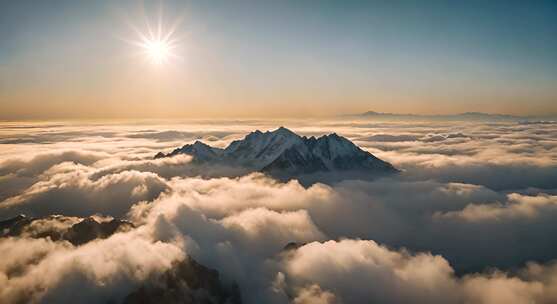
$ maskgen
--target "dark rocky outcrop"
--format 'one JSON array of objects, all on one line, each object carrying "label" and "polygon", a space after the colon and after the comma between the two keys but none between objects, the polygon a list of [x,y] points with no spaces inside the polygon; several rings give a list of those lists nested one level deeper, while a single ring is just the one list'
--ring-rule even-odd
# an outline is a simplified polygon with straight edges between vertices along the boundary
[{"label": "dark rocky outcrop", "polygon": [[165,303],[172,304],[176,303],[193,304],[203,303],[210,304],[241,304],[241,299],[240,292],[236,284],[225,285],[220,279],[217,271],[206,267],[198,263],[194,260],[188,257],[183,261],[178,263],[164,273],[150,280],[135,291],[128,295],[123,302],[125,304],[146,304]]},{"label": "dark rocky outcrop", "polygon": [[[0,237],[12,237],[23,236],[37,238],[43,238],[48,237],[54,241],[65,240],[76,246],[81,245],[96,239],[104,239],[119,231],[125,231],[133,228],[133,223],[123,220],[114,219],[98,221],[95,217],[89,217],[84,219],[74,218],[56,215],[40,218],[33,218],[22,215],[17,216],[0,222]],[[57,222],[56,225],[41,225],[41,230],[33,226],[40,221],[47,223],[52,223]]]}]

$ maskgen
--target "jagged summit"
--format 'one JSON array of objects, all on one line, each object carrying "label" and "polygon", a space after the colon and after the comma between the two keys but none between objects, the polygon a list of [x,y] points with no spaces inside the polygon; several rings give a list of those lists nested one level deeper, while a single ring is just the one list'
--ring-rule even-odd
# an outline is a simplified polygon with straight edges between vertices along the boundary
[{"label": "jagged summit", "polygon": [[180,154],[191,155],[196,163],[216,163],[246,168],[252,171],[260,171],[282,179],[287,179],[304,175],[316,173],[348,171],[357,171],[361,173],[376,175],[399,172],[392,165],[374,156],[370,153],[361,149],[349,140],[335,133],[322,136],[317,138],[313,136],[309,137],[301,136],[284,127],[280,127],[276,130],[263,132],[257,130],[248,134],[242,139],[231,142],[229,146],[224,149],[211,147],[199,141],[186,145],[167,154],[159,152],[154,158],[168,157]]}]

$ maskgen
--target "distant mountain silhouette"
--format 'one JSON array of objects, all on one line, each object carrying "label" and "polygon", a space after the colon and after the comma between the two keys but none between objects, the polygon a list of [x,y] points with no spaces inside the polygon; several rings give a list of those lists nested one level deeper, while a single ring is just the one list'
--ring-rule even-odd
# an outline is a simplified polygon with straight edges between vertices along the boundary
[{"label": "distant mountain silhouette", "polygon": [[363,118],[386,119],[425,120],[452,120],[459,121],[457,120],[468,121],[519,121],[552,120],[557,118],[553,116],[522,116],[502,114],[495,114],[479,112],[468,112],[455,114],[439,115],[432,115],[410,114],[384,113],[372,111],[367,111],[367,112],[355,114],[342,115],[342,117],[349,118]]}]

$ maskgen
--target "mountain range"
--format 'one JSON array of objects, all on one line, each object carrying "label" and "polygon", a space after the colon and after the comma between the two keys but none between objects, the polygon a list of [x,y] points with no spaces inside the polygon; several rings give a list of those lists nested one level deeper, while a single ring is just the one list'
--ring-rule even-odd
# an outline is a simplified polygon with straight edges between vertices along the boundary
[{"label": "mountain range", "polygon": [[454,114],[439,115],[431,114],[429,115],[413,114],[384,113],[372,111],[367,111],[367,112],[355,114],[341,115],[345,118],[362,118],[369,119],[367,118],[380,119],[387,119],[422,120],[432,120],[467,121],[536,121],[554,120],[557,118],[553,115],[541,116],[524,116],[501,114],[495,114],[479,112],[469,112]]},{"label": "mountain range", "polygon": [[156,154],[154,158],[170,157],[180,154],[185,154],[193,157],[193,162],[198,164],[202,163],[217,164],[243,168],[249,171],[259,171],[279,179],[284,180],[317,174],[321,176],[337,175],[348,172],[362,176],[372,177],[399,172],[390,163],[386,162],[363,150],[349,140],[334,133],[316,138],[301,136],[283,127],[281,127],[273,131],[262,132],[258,130],[252,132],[240,140],[233,141],[224,149],[212,147],[200,141],[185,145],[166,154],[161,152]]}]

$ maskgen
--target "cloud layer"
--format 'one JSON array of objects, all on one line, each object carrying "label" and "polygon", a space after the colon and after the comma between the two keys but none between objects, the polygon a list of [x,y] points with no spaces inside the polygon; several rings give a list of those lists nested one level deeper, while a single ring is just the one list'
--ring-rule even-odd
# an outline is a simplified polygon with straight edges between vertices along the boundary
[{"label": "cloud layer", "polygon": [[[129,294],[190,256],[205,266],[219,270],[223,282],[237,282],[245,303],[394,303],[551,303],[557,301],[557,268],[553,261],[557,256],[557,237],[550,232],[556,230],[557,202],[557,124],[434,122],[351,122],[343,121],[285,122],[251,121],[247,122],[201,122],[171,125],[139,124],[84,125],[66,124],[0,125],[0,221],[21,213],[42,218],[24,229],[20,235],[0,238],[0,302],[92,302],[121,301]],[[198,139],[221,147],[255,129],[269,129],[283,123],[304,135],[317,135],[335,131],[403,170],[399,176],[371,181],[347,180],[326,185],[318,183],[305,188],[296,181],[281,183],[260,174],[242,175],[227,168],[195,165],[188,156],[153,160],[153,155]],[[93,215],[128,219],[136,228],[78,246],[65,241],[41,237],[41,231],[56,229],[62,231],[82,218]]]}]

